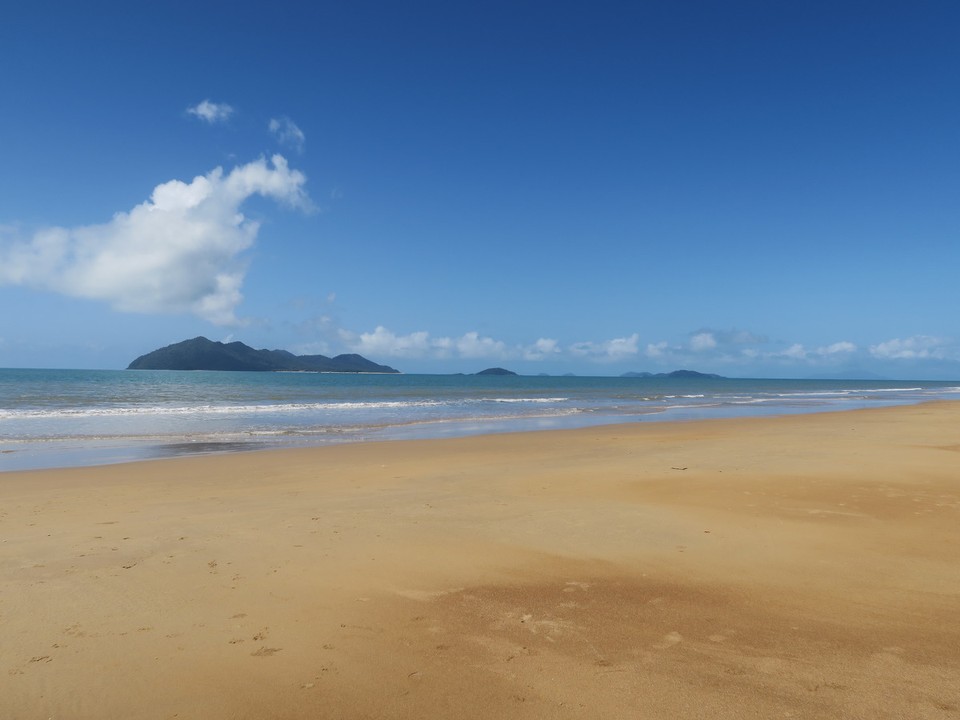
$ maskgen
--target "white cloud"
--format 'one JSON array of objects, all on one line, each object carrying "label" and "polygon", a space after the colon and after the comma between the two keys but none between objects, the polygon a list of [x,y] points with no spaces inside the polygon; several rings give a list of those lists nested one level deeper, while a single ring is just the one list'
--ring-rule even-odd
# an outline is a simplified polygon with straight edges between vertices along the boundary
[{"label": "white cloud", "polygon": [[240,207],[251,196],[260,195],[294,207],[309,209],[311,204],[303,188],[306,178],[300,171],[291,170],[283,156],[275,155],[269,163],[263,158],[235,168],[225,175],[220,167],[187,183],[175,179],[157,186],[148,200],[127,212],[119,212],[106,224],[71,228],[47,227],[25,240],[0,240],[0,284],[23,285],[71,296],[108,301],[117,311],[150,313],[192,313],[221,326],[237,323],[235,311],[242,299],[241,289],[246,268],[239,256],[255,242],[260,224],[241,215]]},{"label": "white cloud", "polygon": [[228,104],[224,103],[215,103],[206,99],[194,106],[187,108],[187,112],[210,124],[214,124],[220,122],[224,122],[234,113],[234,108]]},{"label": "white cloud", "polygon": [[768,342],[767,337],[742,330],[734,329],[721,329],[703,328],[691,333],[689,344],[689,349],[695,352],[703,352],[715,350],[721,352],[734,350],[734,346],[740,346],[764,344]]},{"label": "white cloud", "polygon": [[[661,366],[672,364],[680,366],[690,363],[703,363],[706,359],[715,364],[735,365],[746,362],[751,364],[760,361],[820,363],[856,352],[858,346],[846,340],[810,350],[798,342],[779,350],[764,350],[760,347],[771,342],[764,336],[741,330],[719,330],[703,328],[689,333],[689,338],[685,343],[673,344],[665,340],[647,343],[640,354]],[[569,348],[570,354],[575,356],[622,360],[637,354],[636,335],[607,343],[578,343]]]},{"label": "white cloud", "polygon": [[561,352],[558,342],[553,339],[541,338],[523,350],[523,359],[534,361],[538,361]]},{"label": "white cloud", "polygon": [[669,344],[665,341],[660,341],[662,342],[648,344],[645,351],[645,355],[650,358],[654,358],[654,359],[663,357],[670,351]]},{"label": "white cloud", "polygon": [[855,352],[858,348],[855,344],[848,341],[842,341],[831,344],[831,345],[819,348],[816,351],[817,355],[826,356]]},{"label": "white cloud", "polygon": [[293,121],[286,117],[274,118],[269,121],[268,128],[271,133],[275,135],[280,144],[295,149],[298,153],[302,153],[304,149],[306,140],[305,135],[302,131]]},{"label": "white cloud", "polygon": [[433,338],[427,331],[418,331],[405,335],[399,335],[382,326],[378,326],[372,333],[357,333],[343,329],[339,330],[339,340],[353,352],[375,356],[382,356],[412,358],[442,358],[456,357],[466,359],[504,359],[514,357],[521,357],[523,353],[518,348],[510,348],[502,341],[480,335],[476,332],[468,332],[458,338],[442,337]]},{"label": "white cloud", "polygon": [[607,341],[598,343],[592,342],[582,342],[573,344],[570,348],[571,353],[578,356],[591,357],[604,361],[615,361],[638,355],[638,350],[639,335],[635,333],[627,337],[617,338]]},{"label": "white cloud", "polygon": [[431,342],[427,331],[419,331],[403,336],[397,335],[383,326],[379,326],[371,333],[355,333],[342,329],[339,334],[342,341],[354,352],[376,356],[407,357],[422,357],[428,354],[431,348]]},{"label": "white cloud", "polygon": [[812,365],[827,363],[836,361],[837,357],[843,355],[848,356],[856,351],[857,347],[854,343],[847,341],[841,341],[814,349],[807,349],[803,344],[795,343],[782,350],[771,352],[761,352],[754,349],[745,349],[740,352],[742,356],[753,359],[785,360],[792,361],[804,361]]},{"label": "white cloud", "polygon": [[[772,367],[834,367],[838,364],[848,364],[866,352],[851,341],[843,340],[811,348],[801,343],[779,344],[779,349],[763,349],[748,341],[766,344],[771,342],[765,338],[742,331],[698,330],[690,335],[687,342],[672,344],[667,341],[651,342],[640,348],[638,334],[598,342],[586,341],[564,346],[554,339],[542,338],[528,344],[509,345],[501,341],[472,331],[457,337],[435,337],[425,330],[399,336],[381,325],[371,333],[357,333],[342,329],[335,330],[338,340],[352,351],[372,356],[433,359],[476,359],[529,361],[589,361],[606,364],[644,357],[660,366],[682,367],[692,362],[702,364],[707,357],[713,365],[755,367],[759,363],[768,363]],[[877,358],[932,358],[944,360],[959,357],[951,340],[916,335],[911,338],[893,340],[870,347],[870,354]]]},{"label": "white cloud", "polygon": [[482,337],[476,332],[468,332],[456,341],[456,348],[460,356],[466,358],[502,358],[507,356],[506,347],[502,341],[498,341],[488,337]]},{"label": "white cloud", "polygon": [[947,359],[950,354],[945,340],[930,336],[914,336],[904,339],[894,339],[874,345],[869,348],[870,354],[877,358],[884,359]]},{"label": "white cloud", "polygon": [[775,355],[782,357],[797,360],[804,360],[807,356],[807,352],[802,344],[796,343],[786,349]]},{"label": "white cloud", "polygon": [[690,342],[690,348],[695,352],[702,352],[714,349],[717,347],[717,341],[711,332],[701,332],[692,336]]}]

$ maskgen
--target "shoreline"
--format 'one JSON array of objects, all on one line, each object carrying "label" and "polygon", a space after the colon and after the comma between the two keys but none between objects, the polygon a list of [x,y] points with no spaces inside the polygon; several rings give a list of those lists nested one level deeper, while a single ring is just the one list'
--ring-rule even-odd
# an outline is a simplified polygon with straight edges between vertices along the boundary
[{"label": "shoreline", "polygon": [[328,447],[341,444],[425,440],[535,432],[563,431],[618,425],[678,423],[755,418],[769,418],[910,406],[941,402],[960,402],[938,396],[932,399],[851,402],[851,406],[789,406],[745,405],[722,409],[715,406],[671,407],[630,416],[629,420],[610,414],[563,414],[506,418],[477,418],[458,420],[414,420],[402,424],[343,429],[336,431],[302,434],[259,435],[244,430],[225,438],[198,433],[175,437],[147,439],[137,436],[111,438],[93,437],[50,438],[31,441],[7,441],[8,448],[0,447],[0,477],[7,472],[95,467],[185,457]]},{"label": "shoreline", "polygon": [[0,473],[0,613],[6,632],[0,651],[3,717],[140,718],[463,718],[700,717],[945,718],[960,713],[955,691],[960,684],[960,447],[957,443],[960,401],[937,401],[904,406],[768,417],[628,424],[439,439],[389,441],[187,457],[90,467]]}]

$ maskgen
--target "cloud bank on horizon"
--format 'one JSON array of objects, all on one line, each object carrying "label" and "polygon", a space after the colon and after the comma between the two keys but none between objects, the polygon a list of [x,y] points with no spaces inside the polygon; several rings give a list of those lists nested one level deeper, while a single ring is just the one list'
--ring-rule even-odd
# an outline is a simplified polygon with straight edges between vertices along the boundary
[{"label": "cloud bank on horizon", "polygon": [[492,361],[541,361],[562,358],[585,360],[601,366],[637,362],[651,362],[676,366],[692,363],[715,368],[736,367],[745,363],[766,362],[785,368],[807,367],[811,372],[818,368],[871,360],[908,360],[927,359],[950,362],[960,360],[960,347],[952,339],[927,336],[897,338],[861,348],[849,341],[839,341],[829,345],[809,348],[799,343],[774,343],[764,337],[744,331],[703,329],[690,333],[687,342],[673,345],[665,341],[641,343],[639,333],[603,341],[583,341],[564,345],[552,338],[540,338],[528,345],[514,345],[470,331],[459,337],[433,337],[426,330],[400,335],[380,325],[371,332],[358,333],[342,329],[335,330],[339,339],[350,351],[372,356],[408,359],[482,359]]}]

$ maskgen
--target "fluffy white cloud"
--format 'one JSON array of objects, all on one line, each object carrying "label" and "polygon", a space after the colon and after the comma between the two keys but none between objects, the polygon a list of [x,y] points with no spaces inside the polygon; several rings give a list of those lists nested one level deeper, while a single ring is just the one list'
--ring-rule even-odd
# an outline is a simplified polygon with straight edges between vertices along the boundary
[{"label": "fluffy white cloud", "polygon": [[345,330],[340,330],[339,334],[342,342],[353,352],[375,356],[408,357],[423,357],[430,352],[432,345],[429,335],[426,331],[419,331],[403,336],[397,335],[383,326],[379,326],[371,333],[355,333]]},{"label": "fluffy white cloud", "polygon": [[286,117],[271,119],[268,124],[269,131],[274,134],[280,144],[294,149],[301,154],[304,149],[306,140],[305,135],[302,131],[293,121]]},{"label": "fluffy white cloud", "polygon": [[445,358],[456,357],[466,359],[503,359],[523,356],[523,352],[518,348],[510,348],[502,341],[481,335],[476,332],[468,332],[458,338],[442,337],[433,338],[427,331],[419,331],[404,335],[398,335],[383,326],[379,326],[371,333],[357,333],[343,329],[339,330],[339,340],[353,352],[375,356],[403,357],[408,358]]},{"label": "fluffy white cloud", "polygon": [[946,341],[941,338],[929,336],[914,336],[904,339],[894,339],[871,346],[869,350],[874,357],[882,359],[948,359],[949,353]]},{"label": "fluffy white cloud", "polygon": [[503,358],[509,356],[504,342],[487,337],[482,337],[476,332],[468,332],[456,341],[456,350],[462,358]]},{"label": "fluffy white cloud", "polygon": [[234,112],[234,108],[228,104],[224,103],[215,103],[206,99],[194,106],[187,108],[187,112],[208,123],[213,124],[226,121]]},{"label": "fluffy white cloud", "polygon": [[303,188],[306,178],[301,172],[290,169],[285,158],[276,154],[269,163],[264,158],[235,168],[226,175],[220,167],[187,183],[175,179],[157,186],[148,200],[127,212],[118,212],[109,223],[73,228],[46,228],[23,240],[0,240],[0,284],[15,284],[58,292],[66,295],[107,301],[116,309],[128,312],[159,313],[192,313],[219,325],[236,324],[235,310],[242,298],[241,290],[246,268],[239,256],[254,243],[260,224],[244,217],[239,208],[251,196],[260,195],[294,207],[308,209],[311,205]]},{"label": "fluffy white cloud", "polygon": [[534,361],[538,361],[561,352],[558,342],[555,339],[541,338],[534,343],[523,350],[523,359]]}]

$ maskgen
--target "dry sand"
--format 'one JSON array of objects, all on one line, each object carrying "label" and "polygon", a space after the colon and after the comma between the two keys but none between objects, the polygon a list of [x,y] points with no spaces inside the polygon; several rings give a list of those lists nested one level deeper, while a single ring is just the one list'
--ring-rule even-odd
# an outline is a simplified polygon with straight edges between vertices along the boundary
[{"label": "dry sand", "polygon": [[620,426],[432,441],[410,441],[178,459],[94,468],[0,474],[0,719],[530,718],[960,718],[960,402],[920,406],[777,418]]}]

